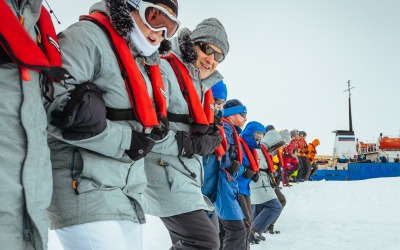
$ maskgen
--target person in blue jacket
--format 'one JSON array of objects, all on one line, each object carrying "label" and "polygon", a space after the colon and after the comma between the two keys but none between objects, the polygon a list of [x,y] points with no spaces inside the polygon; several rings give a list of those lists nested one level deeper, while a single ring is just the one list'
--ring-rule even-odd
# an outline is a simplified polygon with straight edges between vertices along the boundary
[{"label": "person in blue jacket", "polygon": [[258,158],[253,155],[247,155],[243,147],[247,146],[250,151],[254,149],[260,148],[260,140],[264,137],[265,133],[265,126],[259,122],[253,121],[248,123],[243,131],[240,135],[245,141],[246,145],[242,145],[243,151],[243,158],[242,167],[238,174],[239,198],[239,202],[241,206],[243,212],[245,216],[244,222],[246,227],[247,233],[247,250],[249,247],[249,239],[251,235],[252,229],[251,225],[252,223],[252,209],[250,197],[250,185],[251,181],[257,182],[259,177],[259,173],[252,170],[251,162],[249,157],[253,157],[254,161],[258,162]]},{"label": "person in blue jacket", "polygon": [[226,102],[224,106],[223,119],[223,127],[228,146],[228,148],[222,157],[220,163],[220,168],[218,180],[217,194],[215,203],[215,208],[219,218],[220,226],[220,241],[221,249],[226,250],[241,250],[246,249],[246,229],[243,221],[244,217],[238,199],[239,192],[237,180],[238,172],[240,170],[242,158],[240,148],[239,135],[246,121],[247,109],[239,100],[235,99]]},{"label": "person in blue jacket", "polygon": [[[215,203],[216,199],[217,191],[218,178],[220,169],[220,164],[219,157],[214,153],[209,155],[203,156],[204,182],[201,190],[203,194],[209,198],[212,203]],[[223,106],[227,99],[227,88],[225,83],[221,79],[218,83],[212,86],[212,91],[214,99],[215,116],[214,118],[216,123],[222,125],[222,120]],[[219,227],[218,218],[213,212],[208,216],[219,231]]]}]

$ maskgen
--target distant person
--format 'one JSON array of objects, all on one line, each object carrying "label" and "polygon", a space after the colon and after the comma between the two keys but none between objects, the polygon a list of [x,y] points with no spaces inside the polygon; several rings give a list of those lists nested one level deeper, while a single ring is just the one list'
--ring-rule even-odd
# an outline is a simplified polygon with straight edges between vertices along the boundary
[{"label": "distant person", "polygon": [[310,173],[310,165],[308,162],[306,157],[308,153],[308,145],[306,141],[306,137],[307,135],[305,131],[299,131],[299,134],[297,150],[298,150],[297,155],[298,158],[300,163],[298,172],[297,176],[297,180],[300,182],[308,181],[308,180]]},{"label": "distant person", "polygon": [[253,219],[252,215],[251,192],[250,184],[252,181],[257,182],[260,176],[258,169],[259,169],[259,158],[256,150],[260,148],[260,142],[265,134],[265,126],[258,122],[253,121],[248,123],[240,135],[243,154],[242,168],[239,172],[238,182],[239,190],[239,201],[243,212],[245,216],[244,221],[247,232],[247,240],[246,245],[248,249],[250,243],[254,244],[258,243],[258,240],[266,240],[260,236],[262,232],[254,231],[252,227],[252,223]]},{"label": "distant person", "polygon": [[293,130],[290,133],[291,140],[290,141],[283,149],[283,153],[282,155],[284,163],[284,170],[282,176],[282,182],[284,187],[288,187],[292,186],[289,182],[289,178],[295,171],[299,169],[299,163],[295,155],[295,151],[297,147],[297,141],[296,137],[298,137],[298,135],[297,131]]},{"label": "distant person", "polygon": [[225,153],[221,158],[221,162],[215,206],[220,222],[220,231],[219,235],[220,239],[221,249],[226,250],[239,250],[246,249],[247,235],[246,227],[244,221],[244,216],[239,201],[239,189],[237,180],[239,172],[242,168],[243,154],[239,136],[247,120],[247,108],[238,99],[230,99],[224,105],[223,128],[226,136],[227,146]]},{"label": "distant person", "polygon": [[0,15],[2,19],[0,23],[0,112],[0,201],[0,249],[47,249],[48,233],[48,221],[44,213],[51,202],[52,190],[52,178],[50,156],[47,140],[47,123],[46,114],[43,104],[44,97],[52,101],[53,97],[53,86],[50,82],[62,80],[70,77],[68,71],[61,67],[61,54],[58,47],[58,39],[50,15],[40,0],[23,1],[19,0],[0,1]]},{"label": "distant person", "polygon": [[308,144],[308,152],[307,159],[311,167],[311,171],[309,176],[309,180],[312,181],[312,177],[318,169],[318,167],[315,161],[315,156],[317,153],[316,148],[319,144],[320,146],[320,141],[318,139],[314,139],[311,143]]}]

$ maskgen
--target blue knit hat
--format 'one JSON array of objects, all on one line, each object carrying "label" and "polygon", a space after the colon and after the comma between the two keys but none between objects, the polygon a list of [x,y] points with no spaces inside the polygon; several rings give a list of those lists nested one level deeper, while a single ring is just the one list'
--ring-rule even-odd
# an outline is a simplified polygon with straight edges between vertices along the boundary
[{"label": "blue knit hat", "polygon": [[226,84],[222,81],[224,80],[220,80],[220,81],[211,87],[214,99],[218,99],[227,100],[227,89]]},{"label": "blue knit hat", "polygon": [[246,105],[245,107],[240,101],[236,99],[231,99],[233,100],[228,100],[224,105],[224,112],[223,116],[226,117],[237,114],[242,113],[247,113]]}]

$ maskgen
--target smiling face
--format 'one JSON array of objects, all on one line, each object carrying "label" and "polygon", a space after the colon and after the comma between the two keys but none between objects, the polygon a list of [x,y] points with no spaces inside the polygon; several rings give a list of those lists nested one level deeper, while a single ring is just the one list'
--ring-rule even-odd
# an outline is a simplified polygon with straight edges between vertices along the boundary
[{"label": "smiling face", "polygon": [[136,11],[132,11],[131,14],[135,22],[142,33],[146,39],[151,45],[156,46],[160,44],[164,39],[163,34],[164,31],[160,30],[161,31],[154,31],[150,29],[147,25],[145,25],[141,18],[139,14],[139,11],[135,10]]},{"label": "smiling face", "polygon": [[[194,66],[200,70],[200,74],[199,75],[200,79],[204,79],[211,75],[216,69],[219,63],[214,59],[214,54],[207,55],[201,50],[199,45],[195,46],[197,53],[197,59]],[[211,44],[208,45],[215,51],[222,53],[221,49]]]}]

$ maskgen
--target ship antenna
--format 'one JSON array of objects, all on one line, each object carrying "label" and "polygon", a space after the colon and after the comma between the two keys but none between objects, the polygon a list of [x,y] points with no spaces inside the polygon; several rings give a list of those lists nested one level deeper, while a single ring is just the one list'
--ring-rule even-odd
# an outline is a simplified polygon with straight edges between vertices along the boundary
[{"label": "ship antenna", "polygon": [[352,120],[351,105],[351,89],[356,88],[350,86],[350,81],[352,80],[348,80],[348,87],[347,89],[342,92],[344,92],[348,91],[349,93],[349,131],[353,131]]}]

